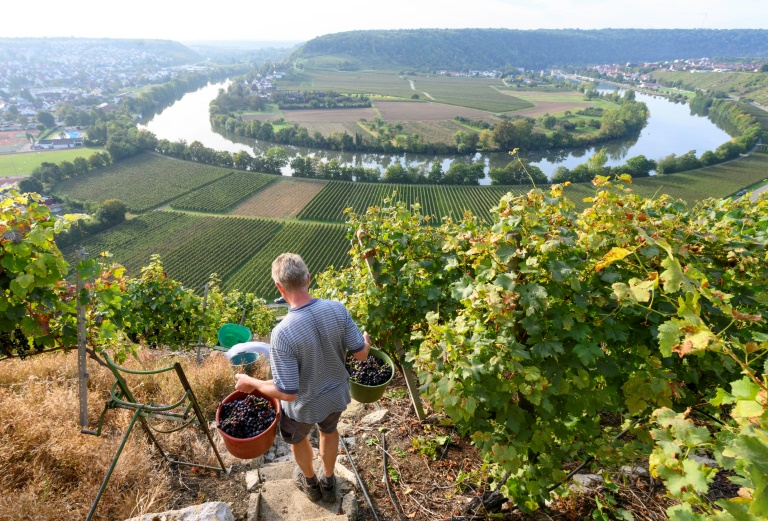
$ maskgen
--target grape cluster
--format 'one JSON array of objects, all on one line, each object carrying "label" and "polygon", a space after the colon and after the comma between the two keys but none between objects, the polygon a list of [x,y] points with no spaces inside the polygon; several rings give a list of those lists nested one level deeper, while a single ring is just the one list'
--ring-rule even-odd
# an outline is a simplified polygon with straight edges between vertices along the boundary
[{"label": "grape cluster", "polygon": [[248,438],[257,436],[266,430],[275,420],[276,411],[272,403],[265,398],[249,395],[247,397],[222,404],[219,423],[217,427],[233,438]]},{"label": "grape cluster", "polygon": [[352,381],[367,386],[377,386],[385,383],[392,377],[392,369],[385,361],[370,354],[365,361],[360,361],[351,356],[347,357],[346,368]]}]

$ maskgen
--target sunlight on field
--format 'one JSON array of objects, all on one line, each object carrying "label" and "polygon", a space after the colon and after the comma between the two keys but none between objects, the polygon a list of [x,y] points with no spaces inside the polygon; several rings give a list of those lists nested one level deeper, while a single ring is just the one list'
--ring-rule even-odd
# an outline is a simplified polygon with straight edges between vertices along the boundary
[{"label": "sunlight on field", "polygon": [[78,157],[86,158],[96,152],[104,151],[102,147],[86,147],[77,149],[44,151],[35,151],[22,153],[6,154],[0,155],[0,177],[11,176],[28,175],[43,162],[59,163],[62,161],[71,161]]}]

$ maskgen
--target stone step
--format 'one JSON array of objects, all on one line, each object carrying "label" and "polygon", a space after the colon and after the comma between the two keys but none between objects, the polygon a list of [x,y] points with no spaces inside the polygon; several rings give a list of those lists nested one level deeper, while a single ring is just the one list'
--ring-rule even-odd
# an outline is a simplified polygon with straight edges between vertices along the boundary
[{"label": "stone step", "polygon": [[342,498],[338,496],[335,502],[327,503],[321,501],[313,502],[301,491],[295,486],[292,479],[279,479],[264,482],[261,489],[261,498],[259,510],[259,519],[265,521],[302,521],[327,519],[347,519],[346,515],[339,517],[342,507]]},{"label": "stone step", "polygon": [[[353,474],[338,461],[335,470],[336,488],[337,496],[335,501],[330,503],[313,502],[294,485],[293,474],[297,464],[292,460],[269,463],[258,469],[260,486],[258,502],[258,520],[263,521],[354,521],[357,516],[357,499],[354,492],[356,481]],[[312,464],[317,473],[321,472],[322,462],[316,453]],[[345,456],[339,456],[339,461]]]}]

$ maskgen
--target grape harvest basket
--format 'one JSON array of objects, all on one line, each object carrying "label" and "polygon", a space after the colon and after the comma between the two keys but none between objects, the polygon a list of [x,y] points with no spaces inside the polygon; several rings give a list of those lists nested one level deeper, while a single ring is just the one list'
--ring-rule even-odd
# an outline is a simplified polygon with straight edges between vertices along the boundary
[{"label": "grape harvest basket", "polygon": [[394,377],[395,371],[395,367],[393,361],[387,354],[380,350],[375,348],[370,348],[369,355],[373,356],[385,362],[391,368],[391,376],[387,381],[379,385],[371,386],[358,383],[350,379],[350,391],[352,398],[361,403],[372,403],[378,401],[383,395],[387,387]]},{"label": "grape harvest basket", "polygon": [[[253,459],[266,453],[273,444],[275,440],[281,412],[280,401],[274,398],[267,397],[258,391],[254,391],[250,394],[264,398],[270,401],[275,409],[276,414],[272,423],[262,432],[255,436],[247,438],[237,438],[229,435],[222,429],[217,427],[225,446],[230,454],[241,459]],[[220,425],[223,404],[246,398],[249,395],[240,391],[235,391],[222,400],[218,407],[216,414],[216,426]]]}]

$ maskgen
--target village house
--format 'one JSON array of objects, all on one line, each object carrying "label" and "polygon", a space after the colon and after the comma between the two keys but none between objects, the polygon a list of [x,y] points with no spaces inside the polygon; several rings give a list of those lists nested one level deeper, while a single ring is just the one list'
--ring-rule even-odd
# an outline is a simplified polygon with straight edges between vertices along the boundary
[{"label": "village house", "polygon": [[41,140],[35,143],[32,148],[36,150],[65,149],[70,148],[74,148],[83,146],[83,138],[61,138],[59,139],[47,139]]}]

